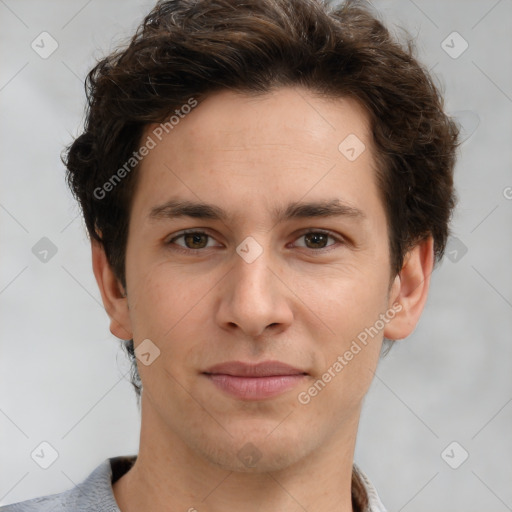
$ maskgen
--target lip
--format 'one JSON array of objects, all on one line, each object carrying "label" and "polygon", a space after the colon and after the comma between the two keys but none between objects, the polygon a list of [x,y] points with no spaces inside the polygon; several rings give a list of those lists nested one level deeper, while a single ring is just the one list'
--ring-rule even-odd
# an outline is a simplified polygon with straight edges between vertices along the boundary
[{"label": "lip", "polygon": [[256,364],[246,363],[239,361],[231,361],[212,366],[203,373],[212,374],[220,374],[243,377],[258,377],[281,376],[304,374],[308,373],[285,363],[278,361],[264,361]]},{"label": "lip", "polygon": [[261,400],[279,395],[293,388],[307,376],[307,372],[278,361],[266,361],[256,364],[251,364],[238,361],[216,364],[203,373],[215,386],[224,392],[239,399],[250,400]]}]

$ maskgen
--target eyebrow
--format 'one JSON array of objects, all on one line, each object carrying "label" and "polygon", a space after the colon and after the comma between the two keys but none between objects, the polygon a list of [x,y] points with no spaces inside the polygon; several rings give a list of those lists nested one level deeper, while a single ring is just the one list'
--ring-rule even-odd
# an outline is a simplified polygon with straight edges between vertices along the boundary
[{"label": "eyebrow", "polygon": [[[342,202],[338,199],[331,199],[333,200],[309,202],[292,202],[284,209],[278,208],[273,211],[273,218],[275,222],[281,222],[293,219],[337,217],[347,217],[362,220],[366,219],[366,215],[362,210]],[[189,217],[199,219],[219,220],[224,222],[229,219],[229,215],[226,211],[219,207],[211,204],[186,200],[170,200],[163,204],[152,208],[148,216],[149,220],[154,221],[184,217]]]}]

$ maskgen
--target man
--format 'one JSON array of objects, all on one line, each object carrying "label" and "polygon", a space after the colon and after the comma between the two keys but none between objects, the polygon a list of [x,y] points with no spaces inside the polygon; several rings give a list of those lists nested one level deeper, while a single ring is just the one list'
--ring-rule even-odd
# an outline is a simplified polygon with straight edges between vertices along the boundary
[{"label": "man", "polygon": [[133,381],[141,407],[141,436],[138,456],[107,459],[81,485],[66,492],[5,507],[6,511],[52,510],[173,511],[385,511],[374,487],[353,460],[361,407],[378,362],[383,340],[400,340],[412,333],[424,307],[434,264],[442,258],[455,199],[452,178],[458,131],[443,111],[441,98],[427,73],[368,10],[353,3],[332,7],[318,0],[198,0],[161,1],[146,18],[129,46],[105,58],[88,75],[89,110],[84,131],[67,150],[68,182],[82,208],[91,239],[93,268],[113,334],[124,341],[134,363]]}]

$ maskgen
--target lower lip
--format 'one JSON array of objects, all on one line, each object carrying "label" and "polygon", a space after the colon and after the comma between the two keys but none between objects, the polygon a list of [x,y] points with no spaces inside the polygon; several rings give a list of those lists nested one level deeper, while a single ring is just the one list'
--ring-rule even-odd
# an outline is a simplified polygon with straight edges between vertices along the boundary
[{"label": "lower lip", "polygon": [[211,382],[223,391],[239,399],[252,400],[259,400],[276,396],[295,387],[306,375],[301,374],[261,377],[246,377],[234,376],[223,374],[205,374]]}]

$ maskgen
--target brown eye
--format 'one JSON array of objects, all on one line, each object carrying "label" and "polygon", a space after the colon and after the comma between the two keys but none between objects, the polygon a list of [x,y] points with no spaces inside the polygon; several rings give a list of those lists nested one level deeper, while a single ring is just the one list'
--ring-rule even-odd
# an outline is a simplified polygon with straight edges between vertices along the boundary
[{"label": "brown eye", "polygon": [[206,233],[198,231],[190,231],[188,232],[183,232],[179,235],[169,240],[166,245],[177,251],[193,253],[194,251],[201,252],[202,249],[208,249],[214,247],[213,243],[215,240],[212,236]]},{"label": "brown eye", "polygon": [[308,247],[310,248],[316,249],[321,248],[325,248],[329,235],[322,233],[311,233],[304,235],[305,241],[306,239],[306,244],[310,244],[313,245]]},{"label": "brown eye", "polygon": [[[303,239],[305,243],[303,244],[297,244],[297,246],[309,249],[316,250],[328,249],[332,246],[336,245],[336,242],[343,243],[341,239],[327,232],[321,231],[311,231],[306,233],[305,233],[298,238],[298,240]],[[328,243],[328,239],[334,240],[335,243]]]},{"label": "brown eye", "polygon": [[191,249],[200,249],[206,247],[208,239],[208,235],[201,233],[189,233],[182,236],[186,246]]}]

